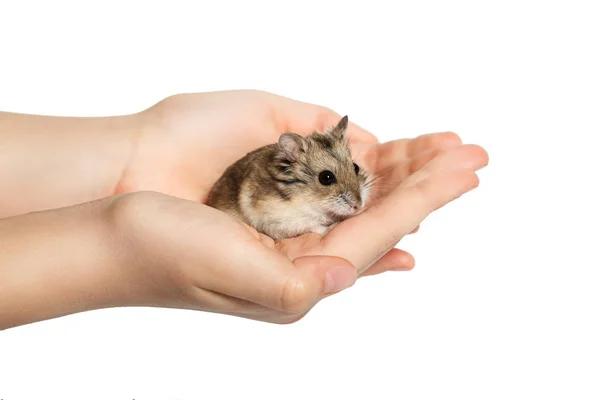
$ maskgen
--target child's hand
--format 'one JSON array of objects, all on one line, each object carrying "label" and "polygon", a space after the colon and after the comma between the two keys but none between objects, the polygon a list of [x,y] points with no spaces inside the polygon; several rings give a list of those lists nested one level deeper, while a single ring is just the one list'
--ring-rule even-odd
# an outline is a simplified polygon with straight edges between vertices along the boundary
[{"label": "child's hand", "polygon": [[[117,186],[117,192],[151,190],[202,203],[212,186],[227,167],[248,152],[267,144],[275,143],[282,133],[290,131],[302,134],[309,134],[337,123],[341,116],[330,109],[259,91],[226,91],[177,95],[166,99],[141,114],[144,128],[134,141],[135,149],[121,180]],[[421,220],[414,214],[406,214],[397,202],[411,191],[413,200],[426,183],[414,184],[423,177],[422,173],[405,182],[410,175],[418,171],[434,158],[442,158],[433,162],[424,171],[435,174],[431,179],[442,182],[433,186],[435,190],[458,194],[477,183],[473,172],[487,163],[487,154],[479,146],[462,146],[459,136],[450,132],[422,136],[415,139],[402,139],[382,144],[370,133],[350,122],[348,130],[352,152],[358,163],[376,176],[382,176],[373,189],[375,201],[368,205],[374,208],[358,219],[354,218],[328,234],[322,252],[333,255],[343,255],[339,251],[358,241],[365,247],[371,246],[370,259],[347,254],[362,272],[385,254],[384,259],[369,274],[392,269],[411,269],[415,262],[410,254],[393,247],[406,232],[398,224]],[[280,243],[286,248],[296,248],[297,239]],[[379,254],[376,248],[381,251],[385,248],[391,251]],[[438,197],[439,207],[445,201]],[[386,222],[393,225],[395,229],[386,226]],[[452,153],[443,155],[451,149]]]}]

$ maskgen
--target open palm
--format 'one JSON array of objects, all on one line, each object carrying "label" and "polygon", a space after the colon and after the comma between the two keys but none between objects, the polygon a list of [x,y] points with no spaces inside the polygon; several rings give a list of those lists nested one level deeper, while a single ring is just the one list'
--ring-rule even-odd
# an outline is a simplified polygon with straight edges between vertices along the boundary
[{"label": "open palm", "polygon": [[[462,145],[457,135],[448,132],[421,136],[414,139],[402,139],[380,144],[375,136],[351,122],[348,128],[351,150],[357,163],[379,179],[374,187],[372,199],[363,213],[339,224],[324,237],[313,234],[275,242],[246,226],[255,239],[272,251],[280,252],[291,260],[306,255],[330,255],[344,258],[353,263],[360,273],[377,273],[393,268],[410,269],[415,262],[409,254],[394,247],[402,237],[414,230],[428,214],[476,186],[478,181],[475,171],[487,164],[487,155],[481,147]],[[211,187],[227,167],[248,152],[264,145],[274,143],[283,132],[309,134],[337,123],[341,116],[330,109],[259,91],[226,91],[220,92],[175,95],[162,101],[144,112],[146,124],[135,144],[135,154],[119,185],[121,191],[151,190],[198,202],[204,202]]]}]

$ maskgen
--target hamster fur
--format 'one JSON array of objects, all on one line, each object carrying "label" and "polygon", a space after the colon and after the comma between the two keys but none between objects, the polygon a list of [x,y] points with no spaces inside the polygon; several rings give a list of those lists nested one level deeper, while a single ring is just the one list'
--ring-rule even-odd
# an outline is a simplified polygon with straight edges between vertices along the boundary
[{"label": "hamster fur", "polygon": [[285,133],[280,136],[278,142],[252,151],[227,168],[208,194],[207,204],[231,215],[275,240],[293,237],[309,232],[323,235],[336,224],[363,211],[368,195],[367,172],[353,162],[346,135],[348,120],[346,115],[333,127],[323,132],[315,132],[308,136],[302,136],[295,133]]}]

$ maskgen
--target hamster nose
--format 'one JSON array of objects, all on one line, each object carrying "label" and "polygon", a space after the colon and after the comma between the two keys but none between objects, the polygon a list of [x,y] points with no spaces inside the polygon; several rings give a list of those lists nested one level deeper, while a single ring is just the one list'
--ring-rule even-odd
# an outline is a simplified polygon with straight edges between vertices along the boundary
[{"label": "hamster nose", "polygon": [[360,200],[357,199],[352,196],[351,196],[346,193],[342,196],[346,203],[351,207],[353,211],[358,211],[360,208]]}]

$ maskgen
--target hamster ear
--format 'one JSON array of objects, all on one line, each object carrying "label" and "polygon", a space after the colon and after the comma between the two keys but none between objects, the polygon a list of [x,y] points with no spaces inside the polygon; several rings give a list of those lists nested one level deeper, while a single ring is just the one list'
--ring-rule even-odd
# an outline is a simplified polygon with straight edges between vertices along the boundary
[{"label": "hamster ear", "polygon": [[347,115],[342,118],[341,119],[338,123],[330,132],[334,136],[339,139],[343,139],[345,135],[348,125],[348,117]]},{"label": "hamster ear", "polygon": [[303,139],[300,135],[293,133],[284,133],[279,137],[278,144],[279,147],[285,155],[288,160],[293,162],[298,160],[303,149]]}]

